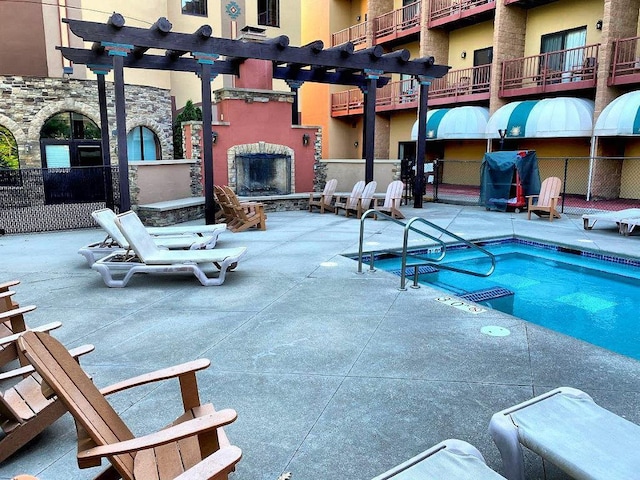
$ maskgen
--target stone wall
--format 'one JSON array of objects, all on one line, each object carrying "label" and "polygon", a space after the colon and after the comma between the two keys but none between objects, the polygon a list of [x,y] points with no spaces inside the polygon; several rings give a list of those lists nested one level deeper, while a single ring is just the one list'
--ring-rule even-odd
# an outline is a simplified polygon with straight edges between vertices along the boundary
[{"label": "stone wall", "polygon": [[[44,123],[52,116],[63,111],[71,111],[83,114],[100,126],[97,81],[89,80],[11,76],[0,76],[0,124],[8,129],[14,136],[17,142],[21,166],[38,168],[42,167],[40,149],[40,132]],[[127,117],[127,130],[140,125],[150,128],[158,137],[161,145],[163,159],[173,159],[171,98],[168,90],[152,87],[125,85],[125,97]],[[110,153],[113,163],[117,163],[116,142],[112,132],[115,128],[115,100],[112,82],[107,82],[106,89],[110,142]]]}]

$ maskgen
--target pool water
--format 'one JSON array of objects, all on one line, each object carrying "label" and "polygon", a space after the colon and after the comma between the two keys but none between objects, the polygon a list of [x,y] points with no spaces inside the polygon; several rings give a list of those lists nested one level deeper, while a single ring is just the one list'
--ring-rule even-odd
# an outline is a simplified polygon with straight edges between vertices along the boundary
[{"label": "pool water", "polygon": [[[496,256],[496,269],[491,276],[484,278],[443,270],[419,275],[419,281],[461,296],[484,290],[502,291],[507,290],[514,294],[476,302],[528,321],[640,360],[640,323],[637,318],[640,305],[640,262],[623,260],[599,255],[589,256],[557,247],[513,240],[483,246]],[[449,250],[443,263],[478,272],[487,272],[491,261],[470,249]],[[400,274],[401,262],[399,258],[376,259],[376,267]],[[414,257],[408,264],[419,263],[419,259]],[[474,299],[474,294],[464,298]]]}]

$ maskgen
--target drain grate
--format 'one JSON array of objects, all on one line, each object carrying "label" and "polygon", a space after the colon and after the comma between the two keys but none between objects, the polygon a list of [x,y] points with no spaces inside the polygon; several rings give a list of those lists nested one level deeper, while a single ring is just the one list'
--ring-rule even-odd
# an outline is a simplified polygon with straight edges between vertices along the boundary
[{"label": "drain grate", "polygon": [[[418,274],[420,275],[424,274],[435,273],[439,271],[438,269],[432,266],[426,265],[418,267]],[[405,267],[405,276],[409,277],[413,277],[415,268],[413,267]],[[398,269],[390,272],[398,276],[401,276],[402,269]]]},{"label": "drain grate", "polygon": [[492,300],[512,295],[515,293],[503,287],[492,287],[490,288],[481,290],[461,295],[457,295],[461,298],[478,303],[484,301]]}]

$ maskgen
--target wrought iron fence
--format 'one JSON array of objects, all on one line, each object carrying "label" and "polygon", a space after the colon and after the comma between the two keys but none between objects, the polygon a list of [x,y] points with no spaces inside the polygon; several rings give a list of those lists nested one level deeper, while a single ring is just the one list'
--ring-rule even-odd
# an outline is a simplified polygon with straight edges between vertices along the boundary
[{"label": "wrought iron fence", "polygon": [[92,211],[107,206],[118,210],[119,200],[118,167],[75,167],[50,169],[25,168],[18,170],[0,169],[0,228],[7,233],[19,233],[71,229],[91,227],[95,225],[90,215]]},{"label": "wrought iron fence", "polygon": [[[559,177],[563,184],[561,195],[560,212],[579,215],[598,211],[617,210],[628,208],[640,208],[640,158],[636,157],[537,157],[541,180],[550,177]],[[472,205],[480,205],[480,173],[481,161],[447,160],[440,159],[434,162],[434,172],[425,176],[424,180],[426,187],[424,192],[425,198],[436,202]],[[402,180],[411,186],[415,180],[414,175],[408,174]],[[412,199],[412,189],[406,189],[405,202],[409,204]]]}]

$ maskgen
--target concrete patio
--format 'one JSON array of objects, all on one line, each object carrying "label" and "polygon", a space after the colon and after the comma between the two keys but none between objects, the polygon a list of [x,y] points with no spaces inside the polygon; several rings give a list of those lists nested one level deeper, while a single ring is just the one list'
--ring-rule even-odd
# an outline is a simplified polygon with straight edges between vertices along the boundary
[{"label": "concrete patio", "polygon": [[[86,343],[95,344],[95,351],[84,357],[81,364],[99,386],[173,364],[206,356],[213,365],[198,375],[201,398],[220,408],[235,408],[239,419],[226,429],[231,441],[244,451],[233,480],[274,480],[283,472],[292,471],[292,480],[351,479],[368,480],[446,438],[458,438],[476,445],[492,468],[502,473],[500,457],[487,431],[491,414],[558,386],[571,386],[588,392],[599,404],[636,423],[640,423],[640,362],[495,311],[474,315],[435,301],[440,292],[428,287],[399,291],[399,277],[382,271],[357,275],[357,263],[341,255],[357,252],[359,221],[336,215],[298,212],[269,213],[266,232],[223,233],[219,246],[248,246],[248,254],[221,287],[202,287],[193,276],[136,276],[125,289],[109,289],[76,250],[105,236],[96,229],[39,234],[0,236],[0,281],[20,279],[15,298],[21,304],[38,306],[26,319],[32,327],[59,319],[64,325],[52,334],[70,348]],[[402,207],[407,217],[421,216],[468,239],[514,235],[638,257],[639,237],[620,237],[613,225],[598,224],[594,230],[584,231],[580,217],[564,215],[559,221],[526,220],[526,214],[489,212],[477,207],[425,203],[424,210]],[[25,472],[47,480],[94,478],[99,469],[79,470],[75,462],[76,440],[72,418],[67,414],[0,467],[1,480]],[[180,413],[179,389],[175,381],[114,395],[109,400],[136,434],[157,430]],[[381,249],[401,244],[401,228],[389,221],[367,221],[365,240]],[[527,457],[527,478],[555,480],[569,478],[531,453]],[[489,337],[479,332],[486,324],[509,328],[509,337]]]}]

